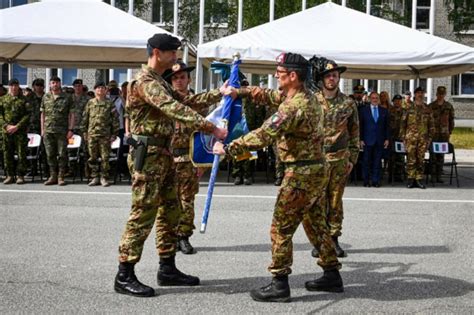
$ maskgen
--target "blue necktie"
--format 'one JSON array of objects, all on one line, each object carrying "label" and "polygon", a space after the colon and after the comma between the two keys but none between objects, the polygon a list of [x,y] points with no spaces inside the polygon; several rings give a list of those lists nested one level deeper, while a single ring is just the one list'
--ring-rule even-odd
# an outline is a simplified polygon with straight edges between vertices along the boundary
[{"label": "blue necktie", "polygon": [[373,113],[374,121],[377,122],[378,120],[378,109],[375,105],[373,108]]}]

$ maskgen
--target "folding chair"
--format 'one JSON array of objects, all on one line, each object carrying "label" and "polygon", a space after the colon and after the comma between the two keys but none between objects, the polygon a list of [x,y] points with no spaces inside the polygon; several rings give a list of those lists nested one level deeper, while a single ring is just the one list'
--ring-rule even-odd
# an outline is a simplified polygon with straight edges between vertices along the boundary
[{"label": "folding chair", "polygon": [[458,176],[457,163],[455,155],[455,149],[453,145],[454,144],[448,143],[448,153],[444,154],[446,159],[446,155],[452,155],[452,157],[451,162],[446,162],[442,165],[445,166],[449,166],[450,168],[450,185],[452,185],[453,174],[455,176],[458,189],[460,187],[459,182]]},{"label": "folding chair", "polygon": [[[406,149],[403,142],[401,141],[394,141],[392,146],[392,150],[390,158],[389,169],[391,185],[393,186],[394,184],[395,164],[396,156],[403,156],[405,160],[406,153]],[[403,162],[401,176],[402,174],[402,180],[405,180],[405,162],[404,164]]]},{"label": "folding chair", "polygon": [[36,169],[39,169],[40,179],[42,179],[42,168],[40,159],[41,149],[41,144],[42,140],[40,135],[38,134],[28,133],[27,135],[29,140],[28,145],[27,161],[31,161],[32,168],[31,172],[32,176],[32,182],[34,181],[35,173]]},{"label": "folding chair", "polygon": [[116,181],[119,170],[119,165],[121,150],[121,140],[119,137],[115,137],[117,138],[111,143],[111,150],[109,158],[109,163],[115,163],[114,180],[114,184],[116,184]]},{"label": "folding chair", "polygon": [[81,146],[82,140],[81,136],[75,134],[71,137],[73,138],[68,139],[68,146],[67,144],[68,156],[69,162],[75,162],[75,168],[73,178],[73,182],[74,184],[77,173],[79,173],[80,178],[81,182],[83,181],[82,166],[83,165],[81,157]]}]

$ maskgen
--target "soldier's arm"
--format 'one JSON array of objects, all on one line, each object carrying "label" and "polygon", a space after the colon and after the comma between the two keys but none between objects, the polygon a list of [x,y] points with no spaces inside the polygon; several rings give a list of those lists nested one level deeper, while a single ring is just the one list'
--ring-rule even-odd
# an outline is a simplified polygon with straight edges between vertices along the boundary
[{"label": "soldier's arm", "polygon": [[237,90],[237,95],[240,97],[249,97],[254,105],[265,105],[271,107],[277,108],[283,102],[285,98],[279,91],[271,89],[263,88],[253,86],[251,87],[243,87]]},{"label": "soldier's arm", "polygon": [[25,102],[22,107],[23,107],[23,113],[22,117],[16,125],[18,129],[21,129],[26,128],[30,120],[30,111],[29,109],[30,107],[26,101]]},{"label": "soldier's arm", "polygon": [[407,110],[403,110],[402,113],[400,122],[399,135],[402,141],[405,141],[406,131],[406,126],[408,115]]},{"label": "soldier's arm", "polygon": [[92,100],[89,100],[85,106],[83,113],[82,120],[80,124],[80,128],[83,134],[88,132],[89,114],[89,107]]},{"label": "soldier's arm", "polygon": [[256,129],[241,137],[233,141],[228,145],[227,152],[233,156],[238,156],[250,151],[257,150],[268,146],[282,133],[291,129],[296,119],[296,113],[297,109],[288,106],[282,108],[266,120],[261,127]]},{"label": "soldier's arm", "polygon": [[182,103],[190,107],[195,111],[199,112],[208,107],[220,101],[222,97],[222,95],[218,89],[215,89],[208,92],[192,95],[183,96],[175,91],[174,97]]},{"label": "soldier's arm", "polygon": [[434,121],[433,113],[430,109],[429,114],[429,142],[430,140],[430,143],[434,136],[436,131]]},{"label": "soldier's arm", "polygon": [[73,130],[75,121],[75,108],[74,103],[72,97],[69,97],[68,102],[69,107],[68,124],[68,130]]},{"label": "soldier's arm", "polygon": [[115,108],[114,104],[111,103],[110,111],[111,129],[111,135],[114,136],[118,136],[120,127],[118,113],[115,112]]},{"label": "soldier's arm", "polygon": [[135,85],[140,95],[147,103],[156,108],[166,115],[168,117],[183,123],[197,130],[210,133],[215,129],[215,125],[208,121],[188,106],[182,104],[175,99],[157,82],[149,82],[138,86]]},{"label": "soldier's arm", "polygon": [[351,163],[355,165],[357,163],[358,153],[359,155],[360,142],[359,119],[358,113],[356,105],[353,101],[349,101],[351,107],[352,107],[353,111],[347,125],[349,136],[348,146],[350,153],[349,159]]},{"label": "soldier's arm", "polygon": [[450,106],[449,115],[449,134],[451,134],[454,129],[455,125],[454,118],[454,109],[452,105]]}]

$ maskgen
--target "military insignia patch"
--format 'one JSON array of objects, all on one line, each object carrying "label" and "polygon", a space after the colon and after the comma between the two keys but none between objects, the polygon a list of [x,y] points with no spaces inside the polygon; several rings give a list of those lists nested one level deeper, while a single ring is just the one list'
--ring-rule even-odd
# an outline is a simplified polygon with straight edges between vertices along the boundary
[{"label": "military insignia patch", "polygon": [[270,127],[275,130],[276,129],[278,129],[281,124],[284,120],[286,116],[286,115],[283,114],[279,112],[277,112],[271,116],[270,121],[271,122]]},{"label": "military insignia patch", "polygon": [[328,63],[326,67],[326,70],[330,70],[334,68],[333,64],[329,63]]},{"label": "military insignia patch", "polygon": [[181,66],[181,65],[177,63],[172,66],[172,71],[175,72],[180,70]]},{"label": "military insignia patch", "polygon": [[284,62],[285,58],[285,53],[282,53],[278,56],[277,56],[276,60],[278,64],[280,64]]}]

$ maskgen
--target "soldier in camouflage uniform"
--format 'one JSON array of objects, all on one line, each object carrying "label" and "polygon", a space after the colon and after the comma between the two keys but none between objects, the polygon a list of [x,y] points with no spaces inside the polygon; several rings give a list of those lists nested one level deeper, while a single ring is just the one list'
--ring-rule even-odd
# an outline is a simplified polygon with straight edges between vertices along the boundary
[{"label": "soldier in camouflage uniform", "polygon": [[[257,128],[262,124],[265,119],[265,106],[253,105],[251,99],[247,97],[242,99],[243,113],[244,114],[249,131],[251,131]],[[243,184],[248,185],[252,185],[252,162],[248,159],[244,159],[246,160],[238,161],[234,160],[232,163],[232,168],[231,172],[234,179],[234,184],[239,185]],[[241,86],[248,86],[249,84],[245,78],[242,82]],[[284,176],[281,174],[281,178]]]},{"label": "soldier in camouflage uniform", "polygon": [[417,187],[425,190],[425,186],[421,181],[424,174],[424,159],[425,153],[429,147],[435,130],[432,110],[424,101],[424,92],[423,88],[419,87],[415,91],[415,99],[413,104],[404,110],[402,117],[400,129],[400,135],[404,142],[407,154],[407,171],[408,181],[407,188],[413,188]]},{"label": "soldier in camouflage uniform", "polygon": [[[454,128],[454,110],[453,105],[445,100],[446,92],[446,88],[442,86],[437,87],[436,100],[428,105],[433,111],[434,124],[435,126],[435,132],[433,136],[433,142],[449,142],[450,136]],[[441,178],[444,161],[444,154],[434,154],[432,166],[432,179],[439,183],[443,183]]]},{"label": "soldier in camouflage uniform", "polygon": [[268,269],[273,275],[272,282],[267,286],[252,290],[249,295],[256,301],[286,302],[290,300],[290,289],[288,283],[288,276],[291,272],[293,251],[292,238],[300,223],[305,219],[309,223],[308,228],[312,229],[316,242],[321,249],[321,253],[318,263],[324,270],[323,277],[305,283],[306,288],[311,291],[322,291],[343,292],[343,285],[339,272],[340,264],[336,256],[334,245],[330,237],[325,218],[325,210],[321,205],[327,180],[323,144],[324,139],[323,118],[323,111],[311,92],[305,89],[304,84],[309,66],[308,61],[299,54],[285,53],[276,58],[278,63],[275,76],[278,80],[281,92],[257,87],[243,88],[238,90],[232,89],[233,93],[243,97],[250,96],[254,103],[278,107],[278,111],[263,123],[261,127],[235,140],[225,147],[222,143],[216,143],[213,150],[217,154],[226,154],[236,157],[252,150],[257,150],[265,147],[276,141],[282,162],[286,164],[285,175],[277,198],[271,227],[272,251],[272,262]]},{"label": "soldier in camouflage uniform", "polygon": [[20,91],[19,82],[16,78],[9,81],[9,93],[0,99],[0,114],[2,121],[1,131],[3,140],[3,146],[4,166],[7,177],[3,182],[5,184],[11,184],[14,182],[15,168],[15,152],[18,156],[18,161],[16,166],[17,184],[25,184],[24,175],[26,174],[27,162],[26,153],[28,144],[27,129],[30,117],[28,110],[29,106],[25,97],[21,95]]},{"label": "soldier in camouflage uniform", "polygon": [[[109,186],[108,178],[109,174],[109,159],[111,148],[111,142],[113,142],[118,134],[119,125],[114,104],[105,98],[106,94],[106,87],[105,83],[101,82],[94,85],[95,94],[95,98],[88,101],[83,112],[83,117],[81,125],[81,130],[86,140],[89,154],[88,163],[92,178],[88,186],[95,186],[100,183],[104,188]],[[101,175],[99,181],[99,157],[101,160]]]},{"label": "soldier in camouflage uniform", "polygon": [[[358,159],[359,147],[359,122],[357,108],[355,102],[340,91],[338,85],[340,78],[340,74],[347,69],[344,67],[339,67],[334,61],[323,58],[319,58],[313,57],[312,61],[313,65],[314,81],[318,82],[322,82],[321,92],[317,92],[316,96],[324,111],[324,126],[325,134],[324,147],[326,160],[329,164],[327,193],[326,197],[327,205],[327,222],[330,229],[330,233],[335,244],[338,257],[344,257],[345,253],[338,243],[338,238],[341,234],[343,217],[343,203],[342,198],[346,184],[347,178]],[[314,235],[311,235],[311,229],[305,228],[306,233],[312,244],[316,242]],[[318,249],[316,245],[311,254],[316,257],[318,254]],[[303,226],[307,226],[308,222],[303,222]]]},{"label": "soldier in camouflage uniform", "polygon": [[[195,196],[199,190],[199,178],[202,174],[203,169],[194,167],[190,159],[190,138],[194,129],[180,122],[175,122],[175,132],[172,139],[171,144],[174,159],[176,175],[176,189],[181,207],[181,213],[177,229],[178,243],[178,250],[185,254],[194,254],[196,251],[189,241],[195,228],[194,223],[195,212],[194,211],[194,204]],[[189,67],[179,59],[178,62],[174,65],[163,74],[163,78],[172,85],[176,92],[183,96],[189,96],[193,94],[188,87],[191,82],[190,73],[196,67]],[[205,115],[210,104],[203,103],[201,104],[194,104],[190,107],[201,114]]]},{"label": "soldier in camouflage uniform", "polygon": [[[403,112],[402,103],[402,96],[398,94],[393,97],[392,101],[393,105],[389,107],[389,122],[391,138],[391,143],[392,149],[394,146],[394,141],[402,141],[400,134],[400,130],[401,120]],[[394,164],[390,168],[391,172],[394,172],[395,181],[402,181],[401,177],[402,171],[404,167],[404,155],[393,153],[389,162]]]},{"label": "soldier in camouflage uniform", "polygon": [[68,141],[73,135],[72,131],[74,124],[74,113],[73,102],[71,96],[61,91],[61,82],[60,78],[55,76],[50,79],[50,92],[45,94],[40,107],[41,113],[41,134],[44,140],[47,159],[50,171],[50,175],[48,179],[44,184],[49,185],[57,184],[61,186],[66,185],[64,178],[67,165],[67,147]]},{"label": "soldier in camouflage uniform", "polygon": [[[0,134],[0,165],[3,169],[4,168],[3,153],[3,136],[1,131]],[[2,83],[0,81],[0,100],[6,95],[7,91],[4,87]],[[0,114],[0,126],[3,126],[4,124],[2,116]]]},{"label": "soldier in camouflage uniform", "polygon": [[405,97],[402,102],[402,108],[405,109],[410,107],[413,103],[413,101],[411,99],[412,94],[411,91],[407,90],[404,94],[404,98]]},{"label": "soldier in camouflage uniform", "polygon": [[[45,93],[44,90],[45,84],[43,78],[36,78],[32,84],[33,91],[27,98],[29,107],[30,115],[30,120],[28,128],[28,132],[36,134],[41,135],[41,124],[40,119],[41,115],[40,108],[42,99]],[[46,156],[45,151],[44,143],[42,140],[41,145],[41,152],[40,156],[41,160],[39,162],[42,166],[45,173],[48,173],[48,169]],[[37,171],[37,164],[33,162],[32,167],[32,175],[36,175]]]},{"label": "soldier in camouflage uniform", "polygon": [[[138,163],[133,167],[132,200],[131,212],[119,245],[119,267],[114,286],[116,292],[129,295],[149,297],[155,294],[154,289],[138,281],[134,271],[134,266],[140,259],[145,241],[155,224],[156,227],[156,248],[161,260],[157,277],[159,285],[198,285],[200,281],[197,277],[187,275],[176,269],[175,258],[177,239],[176,229],[180,215],[180,208],[176,192],[174,163],[170,148],[171,139],[175,130],[175,120],[197,130],[212,133],[221,140],[227,136],[227,130],[217,127],[186,105],[193,105],[214,103],[222,99],[219,90],[214,90],[204,95],[183,96],[176,92],[162,77],[163,72],[177,62],[176,50],[182,44],[177,38],[167,34],[156,34],[148,40],[147,50],[148,54],[148,62],[128,85],[126,108],[129,114],[131,137],[137,141],[129,156],[129,163]],[[146,156],[140,153],[146,151]]]}]

